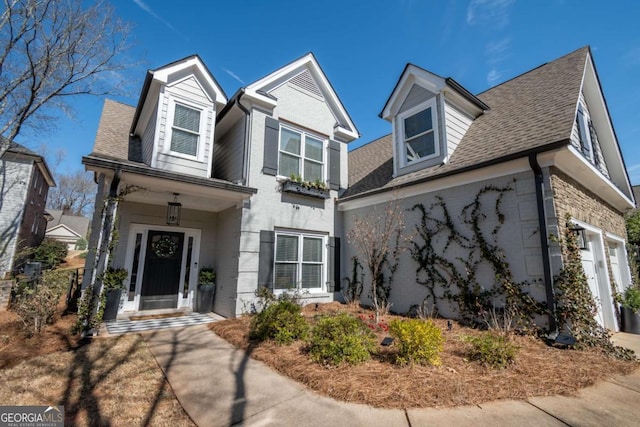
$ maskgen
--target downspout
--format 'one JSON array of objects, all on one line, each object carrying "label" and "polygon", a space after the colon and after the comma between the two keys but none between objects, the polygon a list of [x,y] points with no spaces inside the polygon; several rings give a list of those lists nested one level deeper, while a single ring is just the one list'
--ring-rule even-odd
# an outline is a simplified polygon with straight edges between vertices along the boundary
[{"label": "downspout", "polygon": [[556,305],[552,271],[551,268],[551,259],[548,236],[547,222],[544,202],[544,183],[542,170],[537,160],[537,154],[533,153],[529,155],[529,163],[534,175],[536,200],[537,202],[537,210],[539,226],[539,232],[543,265],[543,273],[547,304],[549,329],[550,334],[554,339],[558,332],[556,316]]},{"label": "downspout", "polygon": [[237,98],[236,103],[241,110],[245,114],[244,121],[245,128],[244,130],[243,153],[243,166],[242,170],[243,178],[243,184],[248,186],[248,155],[247,151],[248,143],[247,139],[249,136],[249,119],[250,112],[240,103],[243,93],[244,95],[244,88],[241,88]]}]

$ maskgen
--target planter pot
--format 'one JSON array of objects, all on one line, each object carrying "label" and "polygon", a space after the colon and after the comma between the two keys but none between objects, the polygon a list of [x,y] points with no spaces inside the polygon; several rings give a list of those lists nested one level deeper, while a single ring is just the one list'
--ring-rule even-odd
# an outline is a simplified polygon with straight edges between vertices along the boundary
[{"label": "planter pot", "polygon": [[640,334],[640,314],[633,312],[630,308],[620,307],[621,316],[622,324],[622,331],[627,333]]},{"label": "planter pot", "polygon": [[329,190],[304,186],[303,184],[293,181],[287,181],[283,183],[282,190],[285,192],[294,193],[307,196],[312,197],[323,199],[329,198]]},{"label": "planter pot", "polygon": [[103,315],[103,321],[108,321],[115,320],[117,316],[119,308],[123,290],[121,289],[112,289],[107,291],[106,301],[105,308]]},{"label": "planter pot", "polygon": [[214,294],[215,294],[215,285],[199,285],[198,287],[196,303],[196,311],[199,313],[208,313],[212,311]]}]

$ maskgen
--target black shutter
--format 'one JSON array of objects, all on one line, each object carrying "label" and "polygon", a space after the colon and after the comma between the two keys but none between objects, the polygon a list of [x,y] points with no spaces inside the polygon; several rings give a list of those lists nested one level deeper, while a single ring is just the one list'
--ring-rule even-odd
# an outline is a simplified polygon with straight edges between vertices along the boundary
[{"label": "black shutter", "polygon": [[340,291],[340,238],[334,237],[329,237],[328,271],[327,292],[335,292]]},{"label": "black shutter", "polygon": [[261,230],[260,233],[259,256],[258,281],[258,285],[273,289],[273,276],[274,254],[275,232],[267,230]]},{"label": "black shutter", "polygon": [[329,140],[329,174],[330,190],[340,190],[340,155],[341,145],[338,141]]},{"label": "black shutter", "polygon": [[278,168],[279,136],[279,121],[267,115],[265,123],[264,157],[263,172],[264,174],[276,176]]}]

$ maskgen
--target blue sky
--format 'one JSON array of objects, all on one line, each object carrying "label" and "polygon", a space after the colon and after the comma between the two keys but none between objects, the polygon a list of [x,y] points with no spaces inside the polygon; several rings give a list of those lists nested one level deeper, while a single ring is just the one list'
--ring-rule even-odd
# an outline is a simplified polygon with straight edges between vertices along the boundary
[{"label": "blue sky", "polygon": [[[406,63],[410,62],[443,76],[452,77],[473,93],[478,93],[585,45],[590,45],[626,164],[633,184],[640,184],[640,111],[635,101],[640,98],[640,30],[640,1],[620,1],[615,2],[554,0],[543,1],[505,0],[427,1],[410,0],[392,1],[253,1],[249,0],[185,2],[162,0],[118,0],[113,2],[117,15],[131,23],[133,48],[127,55],[131,64],[124,75],[132,84],[131,95],[116,97],[119,101],[135,105],[146,71],[195,53],[200,55],[228,95],[310,51],[314,53],[362,135],[350,148],[356,147],[390,132],[390,124],[377,117]],[[81,156],[90,153],[99,120],[103,98],[85,98],[76,101],[77,111],[75,119],[61,118],[57,127],[48,134],[23,136],[21,141],[34,149],[45,143],[50,153],[63,148],[68,155],[58,170],[63,173],[82,168]]]}]

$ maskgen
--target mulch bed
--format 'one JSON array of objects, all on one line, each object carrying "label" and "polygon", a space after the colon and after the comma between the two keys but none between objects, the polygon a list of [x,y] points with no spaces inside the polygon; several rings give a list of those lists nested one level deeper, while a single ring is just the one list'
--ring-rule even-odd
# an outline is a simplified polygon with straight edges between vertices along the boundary
[{"label": "mulch bed", "polygon": [[[638,363],[615,360],[596,350],[585,351],[567,350],[549,347],[538,339],[526,336],[513,336],[515,343],[520,347],[516,363],[503,370],[497,370],[466,360],[466,345],[460,338],[465,335],[475,335],[483,332],[475,329],[464,327],[455,322],[451,331],[447,330],[447,319],[433,319],[442,331],[446,341],[441,355],[442,365],[438,367],[416,366],[399,367],[389,362],[395,348],[379,346],[379,354],[367,362],[357,366],[346,365],[327,367],[311,361],[306,352],[304,343],[299,342],[286,346],[279,346],[272,342],[252,343],[248,340],[250,316],[211,323],[210,329],[234,345],[250,352],[252,357],[319,393],[341,401],[360,403],[383,408],[404,408],[447,407],[476,404],[501,399],[523,399],[534,396],[557,395],[573,395],[580,389],[616,375],[630,373],[638,367]],[[348,311],[355,315],[363,314],[368,318],[371,312],[362,309],[335,303],[306,306],[302,314],[311,321],[316,314]],[[388,315],[383,319],[386,323],[401,316]],[[383,332],[378,332],[379,342],[387,335]]]}]

